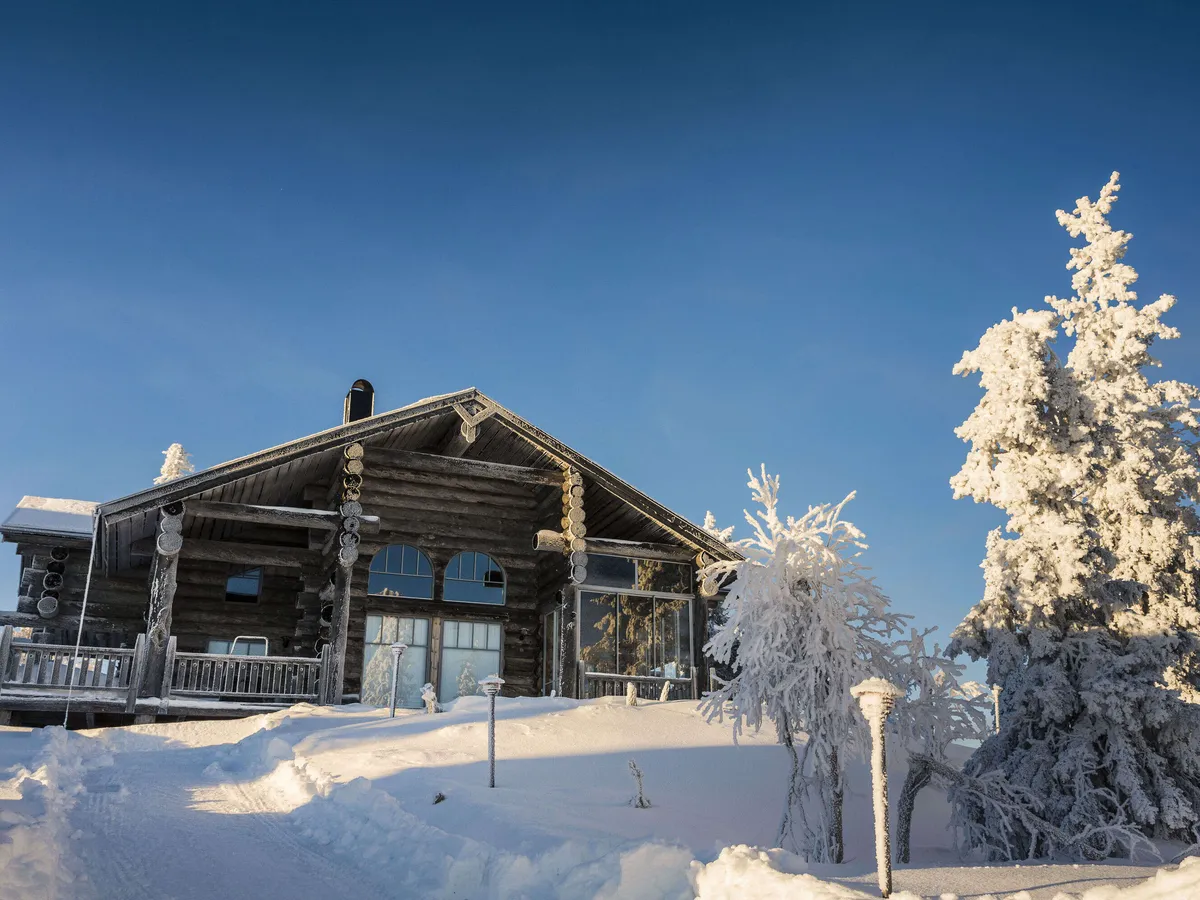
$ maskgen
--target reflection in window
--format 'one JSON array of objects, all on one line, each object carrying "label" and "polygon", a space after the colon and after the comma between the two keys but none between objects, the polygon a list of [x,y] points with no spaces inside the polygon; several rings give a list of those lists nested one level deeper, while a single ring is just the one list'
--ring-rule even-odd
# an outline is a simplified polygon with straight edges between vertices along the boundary
[{"label": "reflection in window", "polygon": [[610,555],[588,554],[587,583],[592,586],[623,588],[648,592],[686,594],[691,593],[691,565],[656,560],[636,559]]},{"label": "reflection in window", "polygon": [[468,696],[480,693],[478,680],[499,674],[502,627],[499,623],[490,623],[448,620],[443,623],[440,676],[438,694],[440,700],[447,702],[461,696]]},{"label": "reflection in window", "polygon": [[261,593],[263,571],[261,567],[243,571],[230,576],[227,580],[225,601],[230,602],[256,603]]},{"label": "reflection in window", "polygon": [[691,675],[691,600],[684,598],[639,597],[623,594],[582,591],[580,595],[580,653],[588,671],[606,674],[635,675],[685,679]]},{"label": "reflection in window", "polygon": [[368,582],[368,593],[372,595],[418,599],[433,599],[433,573],[428,557],[420,550],[409,545],[399,544],[383,548],[372,558]]},{"label": "reflection in window", "polygon": [[237,640],[235,644],[232,640],[210,639],[207,643],[206,652],[210,654],[262,656],[267,655],[267,642],[261,639],[245,640]]},{"label": "reflection in window", "polygon": [[448,564],[444,578],[444,601],[502,605],[505,601],[505,576],[497,563],[485,554],[466,550],[452,558]]},{"label": "reflection in window", "polygon": [[397,690],[397,705],[406,708],[419,708],[423,705],[421,695],[426,676],[428,659],[430,623],[429,619],[382,615],[367,615],[364,639],[363,674],[360,694],[362,702],[377,706],[389,706],[390,700],[392,662],[391,645],[399,640],[408,645],[401,661]]}]

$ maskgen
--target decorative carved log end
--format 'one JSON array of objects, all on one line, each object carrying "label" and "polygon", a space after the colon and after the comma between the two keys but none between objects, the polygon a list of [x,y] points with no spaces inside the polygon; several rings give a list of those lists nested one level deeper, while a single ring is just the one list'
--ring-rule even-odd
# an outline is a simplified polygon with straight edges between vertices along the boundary
[{"label": "decorative carved log end", "polygon": [[177,555],[183,547],[183,539],[181,534],[174,532],[163,532],[158,537],[156,544],[157,550],[161,555],[169,557]]}]

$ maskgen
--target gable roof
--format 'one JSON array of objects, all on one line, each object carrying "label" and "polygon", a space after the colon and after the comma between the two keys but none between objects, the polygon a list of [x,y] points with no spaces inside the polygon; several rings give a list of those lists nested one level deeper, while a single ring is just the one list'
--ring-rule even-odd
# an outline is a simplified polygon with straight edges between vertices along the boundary
[{"label": "gable roof", "polygon": [[[489,410],[488,418],[479,425],[479,436],[463,456],[479,455],[481,446],[505,457],[501,462],[548,467],[572,466],[584,476],[586,484],[604,489],[620,505],[641,515],[656,525],[659,533],[646,539],[671,537],[721,559],[737,558],[737,554],[721,540],[648,497],[628,483],[473,388],[425,399],[413,404],[319,432],[99,505],[101,543],[110,543],[109,534],[119,529],[129,537],[147,533],[150,520],[161,506],[202,494],[212,497],[223,495],[222,486],[257,477],[272,484],[260,484],[254,502],[271,502],[273,498],[285,496],[288,484],[302,482],[306,474],[341,454],[339,449],[352,442],[420,449],[420,441],[432,435],[444,435],[460,425],[462,410]],[[610,517],[620,514],[609,510],[604,513]],[[118,543],[127,543],[115,534]]]}]

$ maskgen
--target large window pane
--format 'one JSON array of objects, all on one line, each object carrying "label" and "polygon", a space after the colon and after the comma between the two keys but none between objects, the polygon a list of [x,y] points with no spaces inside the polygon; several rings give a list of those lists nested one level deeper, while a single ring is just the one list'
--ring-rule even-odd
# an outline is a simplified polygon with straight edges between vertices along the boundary
[{"label": "large window pane", "polygon": [[580,655],[588,671],[610,674],[616,674],[617,624],[617,596],[612,594],[581,591],[580,628]]},{"label": "large window pane", "polygon": [[443,626],[442,658],[438,692],[439,700],[447,702],[461,696],[480,694],[478,681],[491,675],[498,675],[500,666],[500,649],[491,650],[485,649],[490,642],[488,636],[494,636],[494,642],[498,648],[502,625],[497,624],[457,621],[446,621]]},{"label": "large window pane", "polygon": [[420,696],[428,668],[428,620],[408,617],[369,615],[367,621],[361,694],[361,702],[378,706],[390,705],[392,662],[391,645],[398,637],[409,645],[402,659],[397,690],[397,705],[406,708],[420,708],[423,704]]},{"label": "large window pane", "polygon": [[664,593],[691,593],[691,565],[652,560],[637,560],[637,590]]},{"label": "large window pane", "polygon": [[618,610],[618,629],[617,666],[618,674],[644,676],[649,675],[653,657],[652,629],[653,617],[653,599],[621,595]]},{"label": "large window pane", "polygon": [[671,678],[687,678],[691,676],[691,634],[690,601],[657,599],[655,615],[656,638],[655,643],[655,676]]},{"label": "large window pane", "polygon": [[588,553],[587,583],[591,585],[616,587],[629,589],[634,587],[635,581],[636,567],[634,561],[623,557],[594,554]]}]

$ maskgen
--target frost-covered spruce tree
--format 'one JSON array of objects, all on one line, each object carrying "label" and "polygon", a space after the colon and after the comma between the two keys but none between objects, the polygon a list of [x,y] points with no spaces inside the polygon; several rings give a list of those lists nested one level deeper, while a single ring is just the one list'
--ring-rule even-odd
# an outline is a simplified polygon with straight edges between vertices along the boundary
[{"label": "frost-covered spruce tree", "polygon": [[186,452],[180,443],[173,443],[163,453],[165,459],[160,471],[160,475],[153,480],[154,484],[164,484],[194,472],[194,467],[190,459],[190,454]]},{"label": "frost-covered spruce tree", "polygon": [[[1137,273],[1121,261],[1130,235],[1112,229],[1107,220],[1119,189],[1115,172],[1095,203],[1082,197],[1073,213],[1058,212],[1060,224],[1088,244],[1071,250],[1074,296],[1046,298],[1049,309],[1019,313],[993,327],[954,369],[959,374],[979,373],[985,396],[956,434],[971,445],[964,467],[951,481],[956,496],[992,504],[1007,513],[1006,535],[998,529],[988,536],[983,597],[955,632],[951,649],[988,660],[989,682],[1003,686],[1000,732],[983,743],[967,765],[967,775],[1005,778],[1041,800],[1036,814],[1057,829],[1057,834],[992,820],[999,813],[962,792],[952,792],[958,825],[980,849],[993,856],[1042,856],[1065,850],[1095,857],[1129,852],[1138,835],[1190,838],[1200,810],[1200,726],[1197,589],[1200,584],[1200,526],[1195,509],[1200,481],[1195,387],[1175,382],[1150,382],[1144,370],[1157,364],[1149,353],[1153,340],[1179,336],[1160,319],[1175,301],[1170,296],[1139,306],[1130,287]],[[1061,333],[1070,349],[1064,360],[1052,349]],[[1002,846],[988,836],[1008,833]]]},{"label": "frost-covered spruce tree", "polygon": [[[727,588],[723,619],[704,651],[719,663],[729,664],[736,646],[737,657],[729,681],[706,697],[701,707],[711,719],[731,714],[735,741],[745,725],[758,730],[767,718],[790,755],[793,765],[777,842],[821,863],[842,861],[841,813],[844,763],[868,746],[867,728],[848,689],[869,676],[893,676],[894,656],[888,640],[900,630],[905,617],[890,612],[886,599],[858,560],[865,545],[862,532],[840,517],[845,503],[812,507],[802,517],[781,519],[777,510],[779,479],[768,475],[764,466],[759,477],[748,473],[754,501],[762,507],[756,514],[745,513],[753,535],[732,543],[746,559],[716,562],[701,571],[703,590],[708,596]],[[809,737],[801,744],[796,737],[803,732]]]}]

